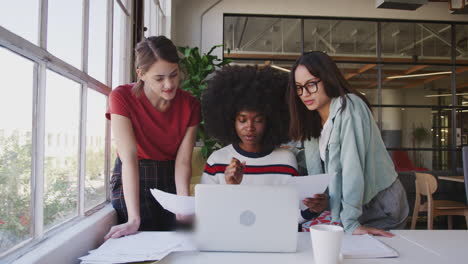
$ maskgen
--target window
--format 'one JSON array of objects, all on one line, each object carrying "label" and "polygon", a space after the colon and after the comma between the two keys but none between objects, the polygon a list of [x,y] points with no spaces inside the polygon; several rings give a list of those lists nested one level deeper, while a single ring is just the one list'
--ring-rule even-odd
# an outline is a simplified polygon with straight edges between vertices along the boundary
[{"label": "window", "polygon": [[[105,188],[110,173],[105,165],[111,158],[106,149],[111,143],[104,116],[108,95],[111,90],[113,72],[118,72],[115,77],[121,83],[128,78],[128,67],[124,67],[130,53],[127,35],[130,12],[121,8],[119,1],[126,8],[131,7],[131,1],[123,0],[84,1],[80,0],[67,1],[49,0],[46,11],[40,8],[40,0],[17,0],[0,9],[0,23],[7,31],[0,36],[2,43],[0,50],[0,79],[8,91],[0,100],[0,202],[0,261],[7,255],[14,254],[19,247],[30,247],[49,235],[51,230],[85,216],[87,211],[108,200]],[[106,26],[113,20],[119,31],[112,36],[112,27]],[[86,145],[82,139],[92,138],[94,144]],[[119,52],[113,54],[112,46]],[[110,9],[119,15],[114,17]],[[45,41],[39,43],[39,37]],[[87,41],[93,45],[84,45]],[[44,20],[48,23],[38,23]]]},{"label": "window", "polygon": [[106,122],[104,114],[106,110],[106,97],[101,94],[91,90],[89,90],[87,97],[87,134],[90,141],[86,145],[86,165],[85,188],[85,209],[89,209],[104,201],[106,197],[105,182],[105,142],[100,140],[106,136]]},{"label": "window", "polygon": [[[79,133],[80,92],[81,88],[80,84],[70,80],[58,74],[51,71],[47,71],[46,82],[46,96],[45,127],[46,133],[54,134],[55,133],[59,134],[61,139],[57,146],[59,150],[46,147],[45,152],[44,176],[45,180],[44,189],[44,224],[47,229],[68,219],[76,215],[77,211],[78,169],[78,146],[68,146],[66,138],[68,134],[75,134]],[[48,164],[56,160],[64,160],[64,163],[56,167]]]},{"label": "window", "polygon": [[32,129],[32,110],[33,84],[35,63],[0,47],[0,78],[9,92],[0,97],[0,129],[3,133],[0,134],[0,233],[0,253],[8,250],[18,244],[32,237],[31,228],[31,162],[32,140],[31,136],[26,136]]},{"label": "window", "polygon": [[[316,50],[325,52],[333,58],[347,81],[367,98],[371,104],[374,117],[380,128],[384,142],[398,169],[440,171],[454,173],[462,166],[460,152],[462,146],[468,145],[468,77],[468,40],[468,22],[450,22],[369,19],[292,16],[276,16],[225,14],[224,19],[224,57],[243,64],[270,64],[289,69],[304,48],[304,52]],[[292,21],[283,28],[285,21]],[[452,32],[456,41],[452,42]]]},{"label": "window", "polygon": [[113,55],[112,78],[112,89],[120,85],[124,84],[124,78],[123,74],[125,69],[124,64],[125,45],[122,45],[123,41],[125,37],[125,25],[127,18],[125,12],[118,6],[120,5],[114,4],[113,23]]},{"label": "window", "polygon": [[79,0],[68,1],[56,0],[48,0],[48,9],[47,50],[57,57],[58,57],[77,68],[77,69],[81,69],[82,65],[82,25],[83,1]]},{"label": "window", "polygon": [[38,44],[39,14],[39,5],[40,1],[36,0],[16,0],[14,1],[9,1],[6,9],[4,5],[4,7],[0,8],[0,25],[4,27],[10,31],[35,44]]},{"label": "window", "polygon": [[89,22],[89,35],[88,68],[88,74],[99,81],[105,83],[106,74],[105,69],[106,71],[105,63],[106,65],[106,26],[107,22],[105,14],[107,13],[107,1],[89,1],[90,5],[89,10],[90,15]]},{"label": "window", "polygon": [[162,35],[166,35],[166,13],[170,13],[167,9],[167,2],[163,0],[144,0],[144,24],[145,30],[144,35],[145,37]]}]

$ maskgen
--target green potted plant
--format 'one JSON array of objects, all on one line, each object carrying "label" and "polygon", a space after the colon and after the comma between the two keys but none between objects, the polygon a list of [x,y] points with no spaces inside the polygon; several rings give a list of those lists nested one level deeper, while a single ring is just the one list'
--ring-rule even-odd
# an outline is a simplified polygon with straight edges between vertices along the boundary
[{"label": "green potted plant", "polygon": [[[221,59],[217,56],[211,54],[215,49],[223,45],[215,45],[205,54],[200,54],[198,47],[191,48],[189,47],[178,47],[178,49],[184,56],[181,61],[181,64],[185,72],[185,78],[181,85],[181,88],[189,92],[200,100],[204,89],[207,87],[207,77],[216,70],[216,67],[220,67],[231,62],[229,59]],[[215,150],[221,147],[214,139],[207,136],[204,127],[204,120],[200,124],[198,129],[197,140],[202,143],[201,150],[202,155],[205,159]]]}]

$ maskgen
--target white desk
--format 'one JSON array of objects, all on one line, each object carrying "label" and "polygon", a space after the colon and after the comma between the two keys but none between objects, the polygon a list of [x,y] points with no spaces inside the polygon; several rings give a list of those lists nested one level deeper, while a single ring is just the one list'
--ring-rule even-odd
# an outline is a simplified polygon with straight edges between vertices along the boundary
[{"label": "white desk", "polygon": [[[395,249],[399,252],[400,257],[396,258],[380,259],[345,259],[343,264],[355,264],[359,263],[366,264],[392,264],[397,263],[420,264],[447,264],[468,263],[468,231],[464,230],[395,230],[396,237],[388,238],[378,237],[382,242]],[[183,264],[187,263],[200,264],[216,264],[220,263],[225,264],[261,264],[265,263],[270,264],[300,264],[305,263],[310,264],[314,264],[309,233],[298,233],[298,251],[295,253],[244,253],[222,252],[174,252],[157,264]]]}]

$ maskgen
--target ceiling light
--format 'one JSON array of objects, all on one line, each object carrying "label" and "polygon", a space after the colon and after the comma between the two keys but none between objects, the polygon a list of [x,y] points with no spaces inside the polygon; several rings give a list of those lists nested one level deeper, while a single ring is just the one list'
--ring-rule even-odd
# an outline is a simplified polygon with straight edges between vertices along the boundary
[{"label": "ceiling light", "polygon": [[439,75],[443,75],[450,74],[453,72],[449,71],[446,71],[442,72],[436,72],[420,74],[404,75],[390,76],[386,78],[389,79],[393,79],[406,78],[421,77],[426,76]]},{"label": "ceiling light", "polygon": [[287,72],[288,72],[289,74],[290,70],[279,66],[273,65],[271,65],[271,67],[282,71]]},{"label": "ceiling light", "polygon": [[[437,94],[433,95],[425,95],[425,97],[448,97],[453,95],[451,94]],[[456,95],[468,95],[468,93],[456,93]]]}]

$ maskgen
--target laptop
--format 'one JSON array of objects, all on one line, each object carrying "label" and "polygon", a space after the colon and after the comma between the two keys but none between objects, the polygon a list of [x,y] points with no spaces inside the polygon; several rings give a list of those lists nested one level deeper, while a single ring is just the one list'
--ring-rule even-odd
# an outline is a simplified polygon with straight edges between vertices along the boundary
[{"label": "laptop", "polygon": [[287,186],[231,185],[221,185],[199,184],[195,186],[195,216],[196,222],[195,236],[198,248],[202,251],[225,251],[248,252],[295,252],[297,247],[298,220],[299,209],[297,192],[294,188]]}]

